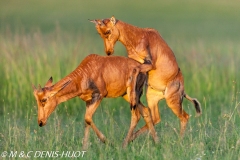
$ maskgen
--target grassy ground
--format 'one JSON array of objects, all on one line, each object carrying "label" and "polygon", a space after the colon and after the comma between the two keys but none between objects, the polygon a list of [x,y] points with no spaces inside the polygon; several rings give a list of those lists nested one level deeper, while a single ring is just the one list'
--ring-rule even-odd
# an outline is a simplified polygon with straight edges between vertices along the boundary
[{"label": "grassy ground", "polygon": [[[127,132],[130,120],[129,106],[122,98],[112,99],[104,99],[94,116],[94,120],[96,124],[112,144],[108,145],[100,143],[92,131],[90,136],[91,145],[85,154],[83,159],[230,159],[239,159],[240,149],[240,75],[239,71],[240,65],[240,32],[239,1],[234,1],[179,1],[171,0],[167,2],[147,2],[121,1],[117,2],[109,1],[36,1],[26,0],[22,1],[0,1],[0,71],[1,75],[0,84],[0,159],[3,158],[2,153],[14,151],[26,153],[33,150],[30,159],[34,158],[35,151],[81,151],[82,141],[84,130],[84,121],[85,105],[78,97],[60,105],[51,116],[46,127],[40,128],[37,124],[37,107],[32,92],[31,83],[44,85],[51,75],[56,82],[72,71],[87,54],[94,53],[104,55],[103,42],[88,19],[105,18],[112,16],[140,27],[152,27],[158,30],[171,47],[177,58],[185,79],[185,89],[187,93],[201,102],[203,113],[201,117],[195,118],[195,111],[193,105],[185,100],[184,107],[191,116],[187,129],[185,138],[180,142],[178,138],[179,128],[179,121],[166,105],[165,100],[159,103],[162,121],[156,127],[161,143],[154,145],[150,136],[146,134],[140,137],[130,144],[124,151],[120,146]],[[125,49],[119,42],[116,47],[115,54],[127,56]],[[18,153],[16,160],[29,157],[20,157]],[[141,120],[138,129],[145,123]],[[145,94],[142,100],[146,105]],[[62,159],[68,159],[65,155]]]}]

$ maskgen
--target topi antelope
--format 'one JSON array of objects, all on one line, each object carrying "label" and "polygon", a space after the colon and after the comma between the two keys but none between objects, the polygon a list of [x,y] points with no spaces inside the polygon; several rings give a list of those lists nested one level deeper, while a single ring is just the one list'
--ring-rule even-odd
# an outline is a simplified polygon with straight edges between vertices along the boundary
[{"label": "topi antelope", "polygon": [[132,136],[135,127],[140,118],[140,114],[142,115],[149,128],[155,142],[157,142],[158,138],[154,129],[149,109],[143,106],[143,105],[140,101],[143,85],[146,78],[146,74],[140,72],[141,70],[141,64],[134,60],[125,57],[115,56],[111,56],[111,57],[92,54],[86,57],[75,70],[55,84],[52,84],[52,78],[49,79],[43,88],[39,85],[38,89],[33,85],[35,99],[36,99],[38,107],[38,123],[40,127],[45,125],[49,116],[55,109],[57,105],[72,98],[77,97],[81,98],[82,100],[86,102],[85,125],[85,130],[83,142],[83,146],[84,150],[88,147],[89,131],[91,127],[102,142],[105,142],[105,137],[93,122],[92,117],[97,108],[104,97],[112,98],[121,96],[130,103],[131,109],[131,124],[127,135],[123,143],[123,147],[127,147],[126,146]]},{"label": "topi antelope", "polygon": [[[199,102],[194,98],[192,98],[185,93],[184,88],[184,83],[183,76],[180,69],[178,65],[174,54],[170,48],[160,35],[155,29],[147,28],[141,28],[131,25],[119,20],[115,19],[115,17],[111,17],[111,18],[99,20],[91,20],[91,22],[95,23],[95,26],[98,32],[104,41],[105,51],[107,55],[112,55],[114,51],[114,46],[117,41],[120,41],[126,48],[128,53],[128,57],[133,59],[139,62],[144,66],[143,70],[148,71],[148,80],[147,93],[146,93],[148,105],[151,111],[152,118],[154,125],[160,122],[160,116],[158,107],[158,103],[161,99],[165,98],[168,106],[179,119],[181,128],[180,129],[180,136],[183,137],[189,117],[189,115],[183,110],[182,103],[184,97],[190,101],[194,104],[198,116],[201,114],[201,107]],[[133,135],[132,140],[149,128],[145,125]]]}]

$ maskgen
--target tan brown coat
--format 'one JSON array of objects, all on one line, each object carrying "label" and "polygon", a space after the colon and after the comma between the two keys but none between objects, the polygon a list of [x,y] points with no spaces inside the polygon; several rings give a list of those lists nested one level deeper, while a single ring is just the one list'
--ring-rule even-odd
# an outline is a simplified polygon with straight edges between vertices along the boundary
[{"label": "tan brown coat", "polygon": [[92,54],[86,57],[75,70],[55,84],[52,84],[52,78],[50,78],[44,87],[39,86],[39,88],[34,87],[34,95],[38,105],[38,123],[42,128],[47,122],[48,118],[55,109],[57,105],[72,98],[77,97],[81,98],[82,100],[86,102],[85,125],[85,131],[83,145],[83,149],[87,148],[89,133],[89,129],[92,128],[102,142],[105,142],[105,137],[99,129],[97,128],[92,119],[93,115],[103,98],[107,97],[112,98],[121,96],[131,104],[131,111],[132,115],[130,128],[122,147],[125,147],[132,136],[135,127],[140,117],[140,113],[143,117],[150,129],[155,142],[158,141],[153,125],[149,109],[144,107],[140,101],[140,97],[142,93],[142,89],[146,76],[145,74],[139,72],[139,68],[140,64],[136,61],[125,57],[116,56],[109,57]]},{"label": "tan brown coat", "polygon": [[[113,54],[114,50],[114,46],[117,41],[119,41],[127,48],[128,57],[133,59],[143,64],[142,67],[144,71],[148,71],[148,82],[147,95],[148,107],[150,108],[154,124],[160,123],[160,117],[159,113],[158,104],[159,100],[165,98],[168,105],[176,116],[180,119],[181,128],[180,135],[183,136],[189,116],[182,108],[182,101],[184,97],[194,103],[196,110],[198,115],[201,114],[201,110],[200,103],[195,99],[190,97],[185,93],[184,88],[184,83],[182,74],[175,57],[174,54],[170,48],[160,35],[155,29],[147,28],[140,28],[129,24],[112,17],[108,19],[96,20],[90,21],[96,24],[96,28],[98,32],[104,41],[105,51],[107,55]],[[132,138],[133,139],[142,133],[148,128],[145,126],[139,130]]]}]

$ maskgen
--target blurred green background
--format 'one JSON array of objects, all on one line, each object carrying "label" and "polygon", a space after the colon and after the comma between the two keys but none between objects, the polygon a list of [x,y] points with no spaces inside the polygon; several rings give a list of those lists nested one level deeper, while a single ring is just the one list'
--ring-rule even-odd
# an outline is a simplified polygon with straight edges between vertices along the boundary
[{"label": "blurred green background", "polygon": [[223,39],[232,39],[239,40],[240,17],[239,14],[240,3],[236,0],[230,1],[225,0],[199,1],[184,0],[182,1],[171,0],[167,1],[127,1],[129,0],[117,1],[106,0],[102,1],[78,1],[72,0],[68,1],[60,0],[46,1],[48,0],[38,1],[33,1],[29,0],[17,1],[9,0],[9,1],[0,1],[0,18],[1,22],[0,26],[2,31],[7,27],[14,31],[18,30],[20,26],[27,32],[39,28],[44,33],[52,32],[58,24],[63,30],[73,33],[86,34],[93,32],[91,24],[88,21],[88,19],[103,18],[111,17],[113,15],[117,18],[135,25],[142,27],[149,27],[156,28],[165,37],[187,36],[187,38],[196,37],[193,39],[204,38],[210,38],[216,40]]},{"label": "blurred green background", "polygon": [[[184,141],[179,141],[178,137],[179,129],[179,120],[166,105],[164,99],[159,105],[162,121],[156,127],[161,143],[154,145],[150,136],[146,134],[137,139],[128,146],[127,150],[121,149],[121,144],[127,132],[130,121],[129,104],[120,98],[103,100],[93,119],[96,124],[113,145],[105,145],[100,143],[92,131],[90,136],[91,145],[84,159],[239,159],[240,149],[240,84],[240,75],[239,71],[240,65],[240,1],[236,0],[229,1],[225,0],[193,0],[144,1],[128,0],[115,1],[107,0],[101,1],[71,0],[67,1],[61,0],[23,0],[19,1],[11,0],[6,1],[0,0],[0,102],[0,152],[5,151],[54,150],[69,151],[81,150],[81,142],[84,132],[84,122],[85,104],[77,98],[71,100],[60,105],[50,117],[46,126],[40,129],[37,124],[37,107],[32,92],[31,84],[44,85],[51,75],[55,83],[75,69],[82,59],[91,53],[105,55],[103,41],[97,33],[94,25],[87,20],[109,18],[113,15],[118,19],[140,27],[149,27],[157,29],[175,53],[178,62],[184,76],[186,93],[198,99],[202,105],[203,113],[201,117],[195,118],[195,110],[191,103],[184,101],[184,108],[191,116]],[[118,42],[115,51],[115,55],[127,55],[124,46]],[[142,97],[142,103],[146,104],[145,93]],[[141,120],[137,130],[145,123]]]}]

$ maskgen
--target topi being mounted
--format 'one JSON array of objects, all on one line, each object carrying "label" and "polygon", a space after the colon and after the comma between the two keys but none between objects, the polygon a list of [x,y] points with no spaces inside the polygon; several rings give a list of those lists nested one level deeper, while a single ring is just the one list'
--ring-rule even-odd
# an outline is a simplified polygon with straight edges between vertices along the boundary
[{"label": "topi being mounted", "polygon": [[97,128],[92,119],[93,115],[103,98],[107,97],[109,98],[113,98],[122,96],[125,100],[129,102],[131,107],[131,114],[132,114],[130,127],[127,135],[123,143],[123,147],[126,147],[132,136],[134,128],[142,115],[149,128],[155,142],[159,141],[158,140],[156,133],[154,129],[149,109],[143,106],[143,105],[140,101],[143,85],[146,78],[146,74],[140,72],[141,70],[141,64],[134,60],[125,57],[115,56],[111,56],[111,57],[92,54],[86,57],[75,70],[55,84],[52,84],[52,78],[50,78],[44,87],[39,86],[38,90],[34,85],[33,87],[34,91],[34,95],[38,105],[38,123],[40,127],[44,126],[47,122],[48,118],[55,109],[57,105],[72,98],[77,97],[81,98],[82,100],[86,102],[85,125],[85,130],[83,142],[83,148],[86,149],[88,145],[89,133],[89,129],[92,128],[102,142],[105,142],[105,137],[99,129]]}]

